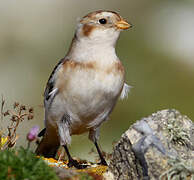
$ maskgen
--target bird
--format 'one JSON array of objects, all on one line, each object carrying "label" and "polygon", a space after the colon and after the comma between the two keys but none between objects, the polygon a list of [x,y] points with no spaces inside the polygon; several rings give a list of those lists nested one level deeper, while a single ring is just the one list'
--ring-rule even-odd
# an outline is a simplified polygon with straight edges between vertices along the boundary
[{"label": "bird", "polygon": [[41,155],[45,157],[55,157],[59,147],[63,146],[66,152],[68,159],[68,166],[80,169],[85,168],[85,166],[81,164],[71,156],[68,147],[71,143],[71,135],[78,135],[87,132],[89,133],[89,139],[94,143],[100,158],[99,164],[107,166],[107,163],[99,147],[98,142],[100,131],[100,127],[108,118],[119,98],[124,99],[128,94],[130,87],[125,81],[125,69],[116,53],[115,47],[121,31],[131,28],[132,24],[128,22],[116,12],[107,10],[99,10],[97,11],[91,12],[78,20],[74,36],[69,49],[65,57],[61,59],[52,72],[47,83],[44,94],[45,128],[39,133],[39,137],[43,136],[35,152],[37,155]]}]

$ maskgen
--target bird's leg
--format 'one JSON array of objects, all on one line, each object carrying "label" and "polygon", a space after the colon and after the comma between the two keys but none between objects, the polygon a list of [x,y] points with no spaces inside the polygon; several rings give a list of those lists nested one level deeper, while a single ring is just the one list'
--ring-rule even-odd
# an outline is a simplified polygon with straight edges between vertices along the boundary
[{"label": "bird's leg", "polygon": [[78,169],[83,169],[87,167],[87,165],[83,165],[79,164],[79,162],[73,159],[71,156],[67,147],[67,144],[70,144],[71,140],[69,129],[69,119],[70,117],[66,114],[65,113],[61,119],[62,120],[58,122],[58,127],[60,138],[60,144],[63,145],[64,148],[68,157],[69,162],[68,163],[68,167],[73,167],[73,166]]},{"label": "bird's leg", "polygon": [[74,160],[71,156],[67,147],[67,145],[65,145],[63,146],[65,150],[68,157],[69,162],[68,163],[68,167],[74,167],[78,169],[83,169],[87,167],[89,165],[84,165],[80,164],[77,160]]},{"label": "bird's leg", "polygon": [[96,147],[98,153],[101,161],[100,164],[106,166],[108,166],[106,161],[103,156],[101,151],[97,143],[97,141],[94,142],[94,143]]},{"label": "bird's leg", "polygon": [[101,161],[99,164],[107,166],[107,164],[105,160],[99,147],[97,142],[99,138],[99,135],[100,131],[99,127],[95,127],[97,128],[91,128],[89,132],[89,138],[95,145]]},{"label": "bird's leg", "polygon": [[79,161],[74,160],[71,156],[67,147],[67,144],[70,144],[71,140],[71,138],[69,130],[69,116],[66,114],[65,113],[61,119],[62,120],[58,122],[58,127],[60,138],[60,143],[64,148],[68,157],[69,162],[68,163],[68,167],[73,167],[73,166],[78,169],[82,169],[87,167],[86,165],[82,165],[77,162]]}]

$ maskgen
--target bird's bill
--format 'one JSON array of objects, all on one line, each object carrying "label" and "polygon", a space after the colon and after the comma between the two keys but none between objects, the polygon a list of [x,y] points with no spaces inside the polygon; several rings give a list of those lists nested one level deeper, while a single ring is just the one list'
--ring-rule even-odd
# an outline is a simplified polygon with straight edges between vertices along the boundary
[{"label": "bird's bill", "polygon": [[132,25],[128,23],[128,22],[124,20],[121,20],[116,23],[116,27],[119,29],[128,29],[132,27]]}]

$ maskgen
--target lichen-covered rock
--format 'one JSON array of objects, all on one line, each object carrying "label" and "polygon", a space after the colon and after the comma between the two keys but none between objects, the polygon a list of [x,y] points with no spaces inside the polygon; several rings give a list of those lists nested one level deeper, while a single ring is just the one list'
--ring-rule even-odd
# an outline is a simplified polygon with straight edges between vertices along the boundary
[{"label": "lichen-covered rock", "polygon": [[[134,179],[132,180],[137,180],[142,178],[142,170],[137,158],[136,158],[134,153],[133,152],[132,146],[130,141],[128,137],[124,134],[116,146],[115,146],[111,161],[109,167],[109,169],[113,172],[115,180],[116,179],[123,180]],[[139,169],[138,167],[139,165]],[[141,172],[138,172],[139,171]]]},{"label": "lichen-covered rock", "polygon": [[119,142],[115,147],[110,165],[110,170],[113,174],[115,179],[121,180],[136,179],[175,179],[194,179],[194,124],[187,116],[181,115],[178,111],[173,109],[174,110],[164,110],[160,111],[138,121],[127,130],[122,136]]}]

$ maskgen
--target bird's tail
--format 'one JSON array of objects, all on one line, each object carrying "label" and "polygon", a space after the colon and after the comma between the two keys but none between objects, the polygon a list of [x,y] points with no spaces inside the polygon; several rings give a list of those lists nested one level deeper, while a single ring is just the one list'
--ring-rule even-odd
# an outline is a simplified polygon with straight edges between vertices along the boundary
[{"label": "bird's tail", "polygon": [[58,138],[58,137],[53,134],[51,135],[53,136],[50,136],[46,133],[45,133],[35,152],[38,155],[45,156],[43,157],[52,158],[50,157],[54,158],[55,157],[57,152],[60,145]]}]

